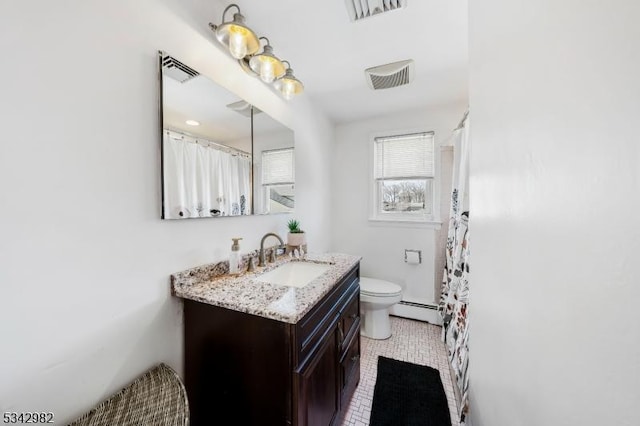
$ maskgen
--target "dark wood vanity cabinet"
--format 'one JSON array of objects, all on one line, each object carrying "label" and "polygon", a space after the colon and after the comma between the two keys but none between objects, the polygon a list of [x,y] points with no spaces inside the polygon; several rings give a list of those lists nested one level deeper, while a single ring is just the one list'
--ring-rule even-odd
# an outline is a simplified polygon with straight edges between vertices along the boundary
[{"label": "dark wood vanity cabinet", "polygon": [[185,335],[185,382],[189,399],[192,425],[269,425],[326,426],[338,424],[359,381],[360,367],[359,267],[357,265],[295,325],[189,300],[184,301]]}]

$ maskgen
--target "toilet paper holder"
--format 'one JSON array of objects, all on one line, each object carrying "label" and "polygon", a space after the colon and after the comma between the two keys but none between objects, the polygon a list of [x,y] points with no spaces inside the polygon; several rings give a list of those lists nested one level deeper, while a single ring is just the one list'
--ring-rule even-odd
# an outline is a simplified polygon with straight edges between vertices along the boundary
[{"label": "toilet paper holder", "polygon": [[[416,263],[420,264],[422,263],[422,259],[421,250],[409,249],[405,249],[404,259],[405,263]],[[416,258],[417,256],[417,262],[415,262]]]}]

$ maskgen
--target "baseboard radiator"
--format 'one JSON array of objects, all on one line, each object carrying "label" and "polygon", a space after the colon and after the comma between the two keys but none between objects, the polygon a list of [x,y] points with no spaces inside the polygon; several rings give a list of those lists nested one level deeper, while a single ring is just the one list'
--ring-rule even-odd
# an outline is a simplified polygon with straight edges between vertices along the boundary
[{"label": "baseboard radiator", "polygon": [[428,303],[408,301],[403,300],[391,308],[390,313],[395,316],[418,320],[428,322],[437,325],[442,325],[442,320],[438,309],[438,305],[434,303]]},{"label": "baseboard radiator", "polygon": [[398,304],[409,306],[433,310],[437,311],[438,309],[438,305],[434,304],[426,304],[408,301],[402,301]]}]

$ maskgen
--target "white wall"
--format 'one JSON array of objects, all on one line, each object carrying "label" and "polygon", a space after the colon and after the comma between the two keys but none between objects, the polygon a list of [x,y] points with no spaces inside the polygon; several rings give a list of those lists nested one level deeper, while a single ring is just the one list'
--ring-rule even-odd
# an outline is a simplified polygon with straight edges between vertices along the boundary
[{"label": "white wall", "polygon": [[[404,289],[404,300],[426,303],[434,303],[434,263],[436,248],[435,241],[436,229],[408,224],[392,224],[369,221],[371,180],[370,163],[370,148],[372,133],[389,131],[424,130],[436,132],[436,145],[440,144],[450,137],[451,132],[463,115],[466,105],[456,104],[436,108],[393,113],[383,116],[336,126],[336,139],[332,165],[332,250],[363,256],[361,275],[388,280],[400,284]],[[404,248],[422,250],[423,263],[419,265],[404,264]]]},{"label": "white wall", "polygon": [[261,236],[270,230],[285,233],[288,216],[160,221],[160,157],[156,51],[164,49],[295,129],[298,178],[297,218],[301,220],[316,251],[328,250],[330,156],[333,126],[303,98],[286,103],[258,81],[244,74],[213,42],[206,23],[220,18],[225,2],[154,0],[94,2],[45,0],[0,3],[0,49],[2,53],[0,110],[2,142],[0,146],[0,347],[0,411],[52,411],[61,425],[71,420],[160,360],[182,371],[181,304],[170,295],[169,274],[226,257],[233,237],[244,236],[243,249],[257,248]]},{"label": "white wall", "polygon": [[640,2],[629,0],[610,1],[492,0],[470,3],[470,97],[472,141],[471,176],[471,256],[470,353],[471,415],[474,426],[562,425],[640,425],[640,310],[636,307],[640,298],[637,257],[640,252],[640,227],[635,216],[640,208],[640,148],[637,124],[640,113]]}]

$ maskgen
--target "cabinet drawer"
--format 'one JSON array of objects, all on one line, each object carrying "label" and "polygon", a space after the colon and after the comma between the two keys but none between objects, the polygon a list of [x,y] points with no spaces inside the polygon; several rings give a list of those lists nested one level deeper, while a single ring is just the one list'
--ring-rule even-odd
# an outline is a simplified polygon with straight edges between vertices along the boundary
[{"label": "cabinet drawer", "polygon": [[[360,339],[359,333],[354,335],[349,343],[349,346],[340,362],[341,368],[341,389],[348,387],[355,379],[356,383],[359,379],[360,369]],[[359,319],[354,323],[359,326]]]},{"label": "cabinet drawer", "polygon": [[[359,269],[357,266],[331,290],[327,296],[296,325],[296,344],[297,364],[302,363],[306,358],[320,342],[321,337],[328,328],[335,326],[336,321],[341,321],[342,316],[341,313],[345,309],[348,295],[350,295],[354,292],[354,288],[359,288]],[[341,323],[339,323],[340,330],[344,330]]]},{"label": "cabinet drawer", "polygon": [[341,323],[341,329],[344,333],[343,350],[350,341],[354,333],[359,332],[360,306],[359,287],[356,287],[350,295],[345,307],[342,312],[342,315],[340,319]]}]

